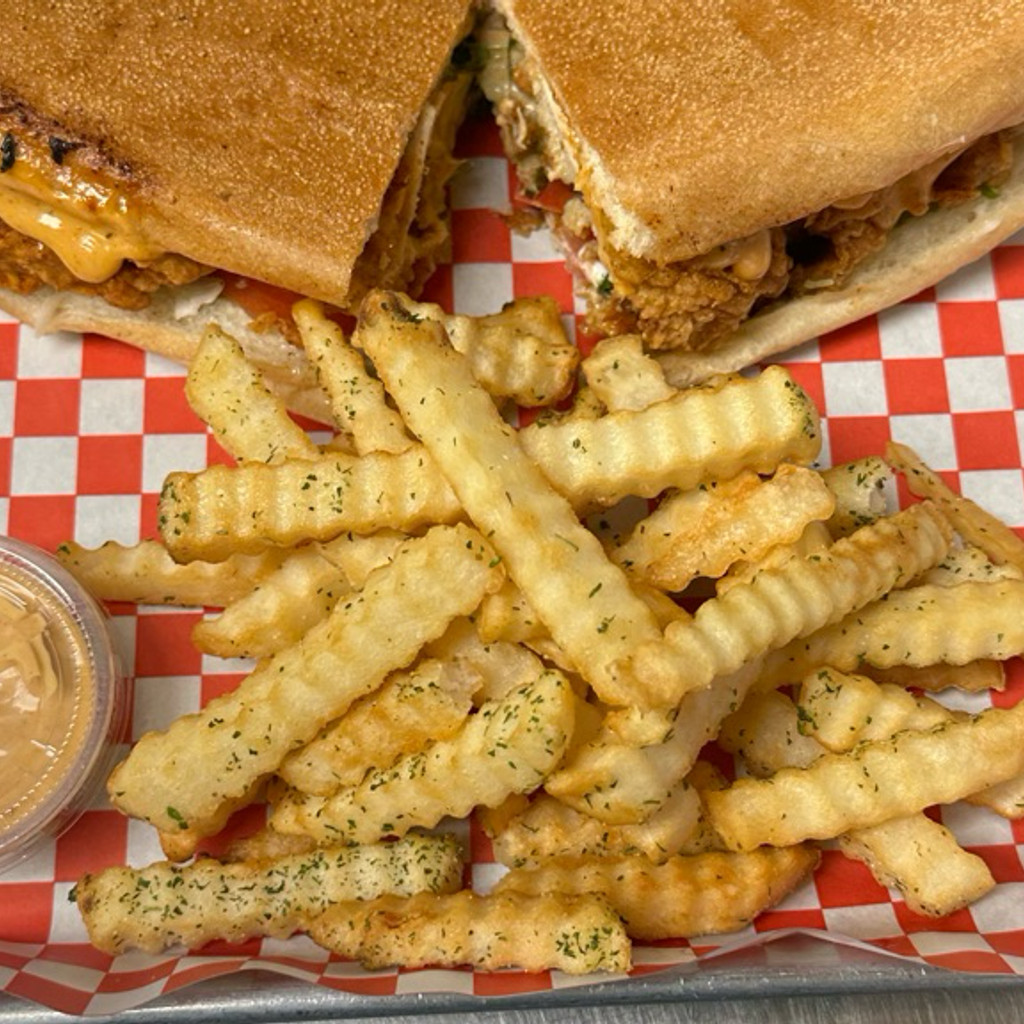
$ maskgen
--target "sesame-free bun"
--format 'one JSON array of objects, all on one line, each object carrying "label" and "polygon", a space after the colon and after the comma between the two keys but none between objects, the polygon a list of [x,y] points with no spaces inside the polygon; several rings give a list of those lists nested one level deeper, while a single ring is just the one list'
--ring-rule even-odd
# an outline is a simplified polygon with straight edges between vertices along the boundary
[{"label": "sesame-free bun", "polygon": [[430,0],[424,4],[391,0],[261,0],[257,3],[114,0],[23,0],[0,18],[0,99],[106,161],[143,219],[146,237],[167,252],[338,304],[344,303],[355,262],[375,227],[382,201],[427,97],[445,73],[451,51],[467,26],[471,0]]},{"label": "sesame-free bun", "polygon": [[682,388],[719,373],[732,372],[779,355],[804,342],[857,321],[914,296],[987,253],[1011,235],[1024,228],[1024,135],[1016,136],[1013,174],[993,198],[983,197],[908,220],[892,232],[885,247],[858,265],[844,285],[781,301],[745,321],[730,337],[706,352],[670,351],[658,356],[669,381]]},{"label": "sesame-free bun", "polygon": [[647,0],[569,0],[497,0],[515,36],[526,49],[547,125],[556,129],[577,170],[575,184],[593,211],[602,244],[660,264],[685,259],[765,227],[791,222],[835,202],[882,188],[913,170],[984,135],[1024,121],[1024,4],[1011,0],[693,0],[675,10]]}]

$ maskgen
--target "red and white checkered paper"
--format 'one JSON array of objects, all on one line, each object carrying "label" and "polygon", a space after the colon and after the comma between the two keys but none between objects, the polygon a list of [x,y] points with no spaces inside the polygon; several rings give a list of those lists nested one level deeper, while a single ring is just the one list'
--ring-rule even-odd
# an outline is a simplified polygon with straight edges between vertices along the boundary
[{"label": "red and white checkered paper", "polygon": [[[824,414],[824,465],[879,451],[889,437],[911,444],[957,488],[1021,530],[1024,522],[1024,243],[1023,234],[925,294],[787,355],[786,363]],[[127,543],[155,534],[155,503],[165,473],[198,469],[223,456],[183,399],[182,368],[105,339],[64,335],[41,337],[11,321],[0,323],[0,531],[50,549],[69,537],[91,546],[111,538]],[[515,994],[580,983],[556,974],[390,971],[368,972],[326,954],[302,937],[213,946],[184,957],[125,956],[113,959],[91,949],[68,892],[81,873],[124,861],[140,865],[162,857],[152,830],[97,802],[69,832],[0,879],[0,990],[73,1014],[112,1013],[214,975],[258,966],[338,989],[373,995],[443,990],[477,994]],[[815,878],[739,935],[637,947],[635,974],[683,963],[697,969],[723,951],[748,946],[772,974],[772,937],[796,928],[824,936],[825,961],[846,943],[959,970],[1024,974],[1024,822],[1010,823],[981,809],[957,806],[941,815],[963,844],[986,859],[999,885],[973,907],[938,922],[916,917],[897,895],[879,886],[861,865],[828,851]],[[479,125],[463,136],[465,164],[453,188],[454,258],[432,281],[429,296],[462,313],[491,313],[512,297],[548,292],[558,298],[570,328],[581,313],[561,259],[545,233],[515,236],[496,212],[510,209],[515,181],[492,128]],[[113,631],[134,679],[131,737],[162,726],[238,682],[247,665],[204,657],[191,647],[188,636],[200,610],[113,607]],[[494,877],[489,845],[476,828],[468,836],[476,882]],[[1024,669],[1015,663],[1000,703],[1013,704],[1024,695]],[[253,824],[243,812],[229,827],[237,832]],[[960,705],[977,708],[988,698],[970,697]]]}]

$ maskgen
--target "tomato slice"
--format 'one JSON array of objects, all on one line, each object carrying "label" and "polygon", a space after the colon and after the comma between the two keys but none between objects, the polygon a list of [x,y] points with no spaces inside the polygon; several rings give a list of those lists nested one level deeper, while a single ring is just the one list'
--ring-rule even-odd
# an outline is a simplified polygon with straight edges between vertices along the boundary
[{"label": "tomato slice", "polygon": [[224,284],[223,296],[235,302],[245,310],[251,318],[256,319],[267,314],[271,314],[284,321],[291,321],[291,307],[303,297],[292,291],[240,275],[221,272],[220,276]]},{"label": "tomato slice", "polygon": [[566,183],[559,180],[553,180],[546,185],[540,191],[531,195],[525,193],[520,190],[515,198],[523,204],[554,213],[560,213],[569,199],[574,193],[574,189]]}]

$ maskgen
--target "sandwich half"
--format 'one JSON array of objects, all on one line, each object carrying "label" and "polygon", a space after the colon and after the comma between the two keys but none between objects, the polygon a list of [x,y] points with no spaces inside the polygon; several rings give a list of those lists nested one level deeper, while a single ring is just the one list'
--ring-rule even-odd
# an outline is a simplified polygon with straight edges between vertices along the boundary
[{"label": "sandwich half", "polygon": [[588,302],[589,327],[598,333],[639,332],[678,384],[746,365],[910,296],[981,254],[1024,225],[1024,6],[1016,0],[698,0],[654,5],[641,0],[609,0],[583,7],[554,0],[498,0],[477,36],[486,66],[481,76],[527,200],[541,208],[569,257]]},{"label": "sandwich half", "polygon": [[245,6],[220,0],[139,3],[132,0],[24,0],[0,21],[0,307],[41,330],[92,330],[186,360],[207,320],[215,319],[246,340],[246,348],[286,386],[304,388],[303,360],[281,340],[290,330],[286,307],[265,284],[352,310],[371,285],[416,291],[446,252],[445,183],[455,167],[451,149],[472,76],[452,57],[472,23],[471,1],[266,0]]}]

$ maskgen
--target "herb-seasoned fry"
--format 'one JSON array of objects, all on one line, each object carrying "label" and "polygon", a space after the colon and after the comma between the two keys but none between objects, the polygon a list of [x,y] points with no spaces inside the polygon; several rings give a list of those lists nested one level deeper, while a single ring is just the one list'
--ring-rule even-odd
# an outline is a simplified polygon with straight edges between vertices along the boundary
[{"label": "herb-seasoned fry", "polygon": [[705,687],[717,676],[732,672],[759,654],[782,646],[794,638],[813,632],[905,583],[943,557],[952,537],[944,518],[929,504],[920,504],[872,524],[837,542],[823,554],[809,559],[791,559],[776,569],[757,574],[749,584],[735,586],[720,597],[704,602],[691,620],[672,623],[665,629],[665,641],[641,647],[633,658],[632,673],[644,680],[652,703],[674,706],[688,690]]},{"label": "herb-seasoned fry", "polygon": [[486,972],[514,966],[526,971],[559,970],[571,974],[627,971],[630,966],[630,943],[619,917],[604,901],[592,895],[571,897],[547,894],[534,896],[512,893],[484,896],[465,891],[449,895],[422,894],[403,899],[394,897],[338,905],[309,921],[306,929],[315,942],[342,956],[355,959],[370,969],[400,964],[406,967],[470,966]]},{"label": "herb-seasoned fry", "polygon": [[159,525],[162,538],[176,561],[188,561],[198,558],[216,562],[234,553],[259,551],[270,545],[290,546],[309,540],[327,541],[347,532],[371,533],[384,527],[409,531],[426,525],[455,522],[463,513],[450,487],[420,447],[416,446],[400,454],[371,453],[359,458],[337,453],[310,460],[290,460],[279,465],[246,464],[236,467],[215,465],[199,473],[172,473],[166,478],[159,501]]},{"label": "herb-seasoned fry", "polygon": [[73,893],[94,946],[113,955],[133,949],[156,953],[181,944],[193,949],[215,939],[237,942],[255,936],[286,937],[303,925],[306,919],[341,901],[373,899],[387,893],[405,896],[420,892],[454,892],[461,884],[463,862],[458,842],[451,836],[416,836],[394,843],[369,846],[324,848],[263,861],[221,863],[207,856],[182,867],[161,861],[139,869],[118,866],[81,878]]},{"label": "herb-seasoned fry", "polygon": [[512,869],[498,882],[495,893],[598,893],[606,899],[624,919],[630,937],[651,940],[736,931],[791,892],[812,871],[820,856],[816,849],[806,844],[782,849],[765,849],[743,854],[711,851],[691,856],[676,856],[657,866],[641,856],[606,858],[558,858],[533,869]]},{"label": "herb-seasoned fry", "polygon": [[484,706],[453,737],[430,744],[424,749],[368,774],[359,785],[325,798],[291,793],[275,807],[271,822],[278,831],[307,833],[322,842],[372,842],[388,836],[403,835],[414,826],[432,827],[446,815],[465,816],[477,805],[495,806],[512,793],[534,790],[560,759],[572,735],[576,699],[567,680],[559,673],[547,670],[536,681]]},{"label": "herb-seasoned fry", "polygon": [[288,555],[286,551],[265,550],[251,555],[234,555],[222,561],[178,564],[163,545],[154,540],[144,540],[128,547],[111,540],[94,549],[88,549],[72,541],[63,542],[57,549],[57,557],[99,600],[186,606],[225,606],[243,597],[273,573]]},{"label": "herb-seasoned fry", "polygon": [[399,453],[409,448],[413,443],[397,413],[387,405],[382,384],[368,373],[361,353],[345,338],[340,326],[326,316],[321,304],[309,299],[296,303],[292,309],[292,315],[299,330],[302,344],[322,386],[328,395],[336,427],[351,436],[358,454],[376,451]]},{"label": "herb-seasoned fry", "polygon": [[770,473],[783,461],[809,463],[817,456],[821,442],[819,421],[814,405],[783,368],[769,367],[755,379],[729,378],[716,385],[686,390],[637,412],[625,411],[587,419],[576,418],[521,430],[521,444],[561,493],[572,496],[573,503],[610,505],[631,494],[651,498],[670,486],[687,491],[710,479],[726,480],[744,469]]},{"label": "herb-seasoned fry", "polygon": [[677,492],[665,498],[654,512],[637,524],[626,541],[611,550],[613,560],[639,578],[670,591],[681,591],[697,576],[719,577],[737,560],[756,560],[776,545],[795,542],[809,522],[829,518],[835,503],[820,475],[809,469],[785,464],[764,482],[755,472],[744,472],[723,483],[712,482],[687,492]]},{"label": "herb-seasoned fry", "polygon": [[406,307],[412,314],[441,324],[455,349],[468,358],[474,376],[491,395],[510,398],[523,407],[552,405],[565,397],[571,390],[579,360],[579,350],[567,338],[557,303],[549,295],[516,298],[497,313],[479,317],[448,314],[435,304],[406,301]]},{"label": "herb-seasoned fry", "polygon": [[472,612],[487,591],[501,584],[503,576],[491,550],[474,530],[462,526],[432,529],[425,537],[403,545],[391,563],[371,575],[362,591],[336,606],[330,617],[313,628],[299,643],[272,658],[246,678],[237,689],[210,701],[201,712],[178,719],[167,731],[144,735],[107,781],[112,802],[128,814],[148,820],[163,832],[187,831],[196,838],[217,832],[235,808],[251,799],[263,778],[278,767],[287,753],[311,739],[329,721],[340,715],[356,700],[379,686],[387,673],[410,663],[424,643],[440,635],[452,618]]},{"label": "herb-seasoned fry", "polygon": [[280,777],[300,792],[324,796],[343,788],[357,785],[370,769],[390,766],[399,756],[419,750],[429,742],[453,736],[463,724],[472,707],[472,693],[480,679],[452,664],[429,659],[409,670],[393,674],[380,689],[356,702],[343,717],[333,723],[307,745],[289,754],[278,770]]},{"label": "herb-seasoned fry", "polygon": [[214,323],[206,327],[190,366],[185,386],[186,396],[192,408],[211,428],[220,445],[239,461],[276,463],[288,458],[315,458],[320,451],[306,432],[289,417],[284,401],[269,390],[258,368],[247,359],[238,343]]},{"label": "herb-seasoned fry", "polygon": [[884,460],[877,456],[869,456],[821,471],[821,477],[835,498],[835,508],[828,521],[828,526],[834,537],[848,535],[864,525],[873,522],[888,511],[888,491],[892,488],[893,473]]},{"label": "herb-seasoned fry", "polygon": [[590,387],[609,412],[624,410],[638,411],[674,395],[677,390],[666,383],[660,364],[644,352],[641,336],[637,335],[620,335],[600,340],[581,365],[581,370]]},{"label": "herb-seasoned fry", "polygon": [[633,593],[623,572],[607,559],[598,539],[581,524],[566,499],[557,494],[534,463],[526,455],[490,399],[473,378],[466,360],[447,344],[437,324],[412,320],[396,295],[377,292],[363,305],[359,337],[407,422],[433,456],[472,520],[496,548],[509,572],[555,640],[602,699],[613,704],[627,704],[634,695],[618,676],[614,665],[639,643],[661,635],[649,606]]},{"label": "herb-seasoned fry", "polygon": [[785,846],[811,838],[829,838],[854,829],[868,827],[918,811],[932,804],[952,802],[1024,772],[1024,702],[1009,710],[992,708],[962,722],[945,723],[927,731],[907,731],[885,740],[864,744],[845,754],[825,754],[805,769],[787,768],[766,779],[741,779],[725,790],[707,793],[705,797],[712,823],[729,849],[750,850],[763,843]]}]

